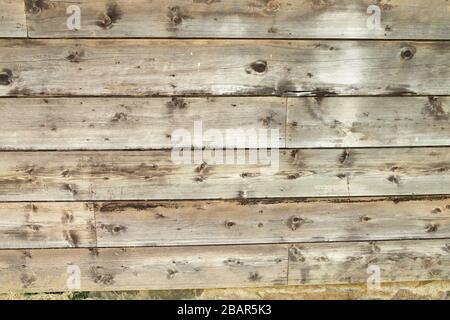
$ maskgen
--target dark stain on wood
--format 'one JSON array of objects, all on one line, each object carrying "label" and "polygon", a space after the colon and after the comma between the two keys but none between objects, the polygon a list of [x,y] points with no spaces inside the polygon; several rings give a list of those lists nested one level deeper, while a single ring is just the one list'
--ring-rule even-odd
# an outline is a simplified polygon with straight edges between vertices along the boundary
[{"label": "dark stain on wood", "polygon": [[416,54],[416,50],[417,50],[414,46],[408,45],[404,47],[403,47],[400,54],[402,59],[405,60],[411,60],[414,56]]},{"label": "dark stain on wood", "polygon": [[103,267],[99,266],[92,266],[89,270],[90,277],[95,283],[107,286],[115,283],[115,278],[114,274],[105,271]]},{"label": "dark stain on wood", "polygon": [[270,114],[265,117],[261,118],[260,120],[262,123],[264,127],[269,128],[271,127],[272,123],[276,123],[275,118],[277,114],[278,113],[274,113],[276,112],[271,111]]},{"label": "dark stain on wood", "polygon": [[224,261],[224,264],[231,267],[240,266],[244,265],[244,261],[243,263],[240,259],[231,258],[228,258],[228,259]]},{"label": "dark stain on wood", "polygon": [[50,8],[50,4],[49,1],[45,0],[25,0],[25,9],[27,13],[34,14],[38,14],[42,12],[42,11]]},{"label": "dark stain on wood", "polygon": [[20,279],[23,288],[30,288],[37,280],[37,278],[33,275],[25,273],[23,273],[22,275],[21,273]]},{"label": "dark stain on wood", "polygon": [[111,120],[111,122],[117,122],[126,121],[128,119],[128,115],[127,114],[122,112],[118,112],[117,114],[116,112]]},{"label": "dark stain on wood", "polygon": [[287,226],[293,231],[297,230],[298,229],[304,224],[306,223],[306,219],[302,218],[298,216],[293,216],[289,218],[287,222]]},{"label": "dark stain on wood", "polygon": [[232,227],[236,226],[236,223],[232,221],[225,221],[225,227],[229,229],[234,228]]},{"label": "dark stain on wood", "polygon": [[433,233],[438,231],[440,225],[438,224],[430,224],[432,223],[428,224],[425,228],[427,233]]},{"label": "dark stain on wood", "polygon": [[184,20],[190,18],[188,14],[186,9],[179,6],[172,6],[174,7],[169,7],[168,10],[167,16],[169,20],[169,24],[167,28],[168,31],[173,31],[177,30],[178,26],[182,24]]},{"label": "dark stain on wood", "polygon": [[107,5],[106,10],[105,12],[100,15],[99,14],[98,20],[96,23],[96,25],[104,29],[109,29],[123,17],[123,13],[121,9],[118,5],[117,3],[112,2]]},{"label": "dark stain on wood", "polygon": [[394,8],[394,5],[390,4],[389,1],[391,0],[384,1],[386,0],[376,0],[376,5],[379,6],[382,11],[388,11]]},{"label": "dark stain on wood", "polygon": [[179,274],[179,271],[173,268],[171,268],[167,270],[167,279],[173,279],[178,272]]},{"label": "dark stain on wood", "polygon": [[7,86],[12,84],[13,82],[13,75],[12,70],[11,70],[7,68],[3,68],[0,72],[0,85]]},{"label": "dark stain on wood", "polygon": [[68,191],[74,196],[76,196],[78,194],[78,190],[76,185],[75,184],[71,184],[63,183],[61,189],[62,187],[62,190]]},{"label": "dark stain on wood", "polygon": [[27,88],[15,88],[11,90],[8,93],[9,96],[31,96],[35,94],[33,91]]},{"label": "dark stain on wood", "polygon": [[63,235],[64,239],[68,242],[71,247],[77,247],[80,241],[79,237],[76,231],[72,230],[65,230],[63,233]]},{"label": "dark stain on wood", "polygon": [[306,261],[306,258],[301,251],[301,247],[297,246],[291,246],[289,249],[289,261],[296,262],[302,262]]},{"label": "dark stain on wood", "polygon": [[97,206],[98,210],[103,213],[108,212],[122,212],[127,210],[132,209],[140,211],[144,211],[146,210],[160,208],[160,207],[165,208],[178,209],[179,205],[176,203],[171,203],[143,202],[109,202],[103,203]]},{"label": "dark stain on wood", "polygon": [[105,230],[107,231],[113,235],[118,234],[122,232],[124,232],[128,229],[126,226],[113,224],[100,224],[99,227],[100,229]]},{"label": "dark stain on wood", "polygon": [[172,116],[175,111],[176,110],[182,110],[187,108],[188,107],[188,103],[182,98],[174,97],[172,99],[166,103],[166,106],[168,110],[168,114]]},{"label": "dark stain on wood", "polygon": [[308,1],[313,9],[317,10],[318,9],[325,9],[331,7],[335,5],[335,0],[308,0]]},{"label": "dark stain on wood", "polygon": [[68,224],[73,222],[74,220],[74,216],[72,211],[68,210],[64,210],[61,218],[61,222],[64,224]]},{"label": "dark stain on wood", "polygon": [[250,272],[249,274],[249,278],[248,276],[249,281],[253,282],[257,282],[262,280],[263,277],[256,271],[254,272]]},{"label": "dark stain on wood", "polygon": [[251,63],[247,69],[246,67],[246,73],[249,74],[263,74],[267,72],[268,68],[267,61],[263,60],[258,60],[256,61]]},{"label": "dark stain on wood", "polygon": [[24,207],[28,210],[30,210],[34,213],[38,212],[38,207],[34,204],[28,204]]},{"label": "dark stain on wood", "polygon": [[340,155],[338,160],[341,165],[352,165],[351,151],[347,149],[345,149]]},{"label": "dark stain on wood", "polygon": [[429,97],[426,105],[424,109],[424,114],[434,117],[435,120],[449,120],[449,112],[446,112],[446,111],[443,106],[442,101],[439,97]]},{"label": "dark stain on wood", "polygon": [[388,177],[387,180],[390,181],[390,182],[395,184],[400,185],[400,180],[401,180],[400,176],[396,175],[392,175]]},{"label": "dark stain on wood", "polygon": [[71,51],[67,57],[66,55],[66,60],[73,63],[80,63],[85,54],[84,51],[80,50],[81,51]]}]

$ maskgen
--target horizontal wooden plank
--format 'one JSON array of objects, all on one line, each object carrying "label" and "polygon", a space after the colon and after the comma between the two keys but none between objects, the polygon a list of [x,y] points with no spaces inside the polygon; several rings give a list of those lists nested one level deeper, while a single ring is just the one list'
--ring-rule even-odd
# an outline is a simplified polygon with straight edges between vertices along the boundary
[{"label": "horizontal wooden plank", "polygon": [[[286,99],[273,97],[259,98],[229,97],[225,98],[103,98],[39,99],[6,98],[0,100],[0,122],[2,129],[0,133],[0,150],[52,150],[89,149],[93,150],[106,149],[169,149],[175,146],[218,147],[225,146],[243,148],[285,147]],[[278,130],[279,139],[256,140],[242,139],[240,132],[253,132],[257,136],[262,130]],[[234,130],[230,141],[208,138],[208,130],[217,130],[225,136],[230,130]],[[184,130],[191,134],[181,141],[176,134],[180,130]],[[202,146],[196,143],[198,135],[203,140]],[[270,137],[270,131],[263,135]]]},{"label": "horizontal wooden plank", "polygon": [[71,247],[106,247],[206,245],[341,241],[421,239],[446,238],[450,233],[450,198],[428,197],[426,198],[391,198],[313,199],[229,201],[103,202],[66,202],[0,203],[0,249],[62,248]]},{"label": "horizontal wooden plank", "polygon": [[0,203],[0,248],[55,248],[78,247],[96,247],[95,220],[93,206],[87,203]]},{"label": "horizontal wooden plank", "polygon": [[27,37],[27,29],[25,12],[24,5],[24,1],[10,0],[1,0],[0,23],[0,37]]},{"label": "horizontal wooden plank", "polygon": [[438,199],[370,199],[353,198],[348,200],[340,199],[314,200],[310,199],[296,200],[263,200],[251,202],[211,201],[127,202],[115,202],[97,203],[96,210],[98,243],[99,247],[181,245],[233,244],[344,241],[443,238],[450,236],[450,198]]},{"label": "horizontal wooden plank", "polygon": [[2,152],[0,159],[0,201],[107,200],[203,199],[287,197],[417,195],[447,194],[450,181],[450,148],[388,148],[384,149],[340,149],[274,150],[268,152],[249,150],[220,155],[207,150],[202,152],[139,151],[55,152]]},{"label": "horizontal wooden plank", "polygon": [[288,99],[287,134],[287,148],[332,147],[373,147],[450,145],[450,107],[450,101],[448,97],[410,97],[406,98],[392,97],[354,97],[350,98],[341,97],[337,98],[312,98]]},{"label": "horizontal wooden plank", "polygon": [[0,250],[0,292],[16,291],[33,292],[65,291],[72,288],[71,273],[80,271],[80,290],[87,291],[158,289],[167,289],[266,286],[287,284],[287,248],[282,245],[262,245],[264,246],[209,247],[173,248],[146,248],[80,249],[26,250]]},{"label": "horizontal wooden plank", "polygon": [[[80,0],[68,2],[61,0],[55,1],[27,1],[29,33],[33,37],[226,37],[267,38],[359,38],[394,39],[449,39],[449,20],[448,2],[439,0],[430,0],[426,2],[419,0],[406,1],[398,0],[383,1],[351,0],[329,1],[299,0],[266,0],[240,1],[224,0],[220,1],[210,0],[199,1],[185,0],[159,0],[155,1],[135,0],[117,0],[113,2],[106,0],[91,1],[87,0]],[[66,22],[69,17],[66,9],[71,5],[78,5],[81,11],[81,26],[71,32]],[[370,5],[377,5],[380,13],[380,25],[375,28],[369,28],[367,24],[368,17],[375,15],[374,9],[368,10]]]},{"label": "horizontal wooden plank", "polygon": [[448,280],[450,267],[449,250],[449,239],[419,241],[413,240],[378,242],[360,242],[299,244],[288,246],[283,244],[269,245],[175,247],[160,247],[85,249],[0,250],[0,291],[46,292],[63,291],[73,288],[73,272],[80,271],[80,286],[78,290],[85,291],[163,289],[278,286],[285,284],[293,285],[301,283],[311,284],[340,283],[366,283],[374,266],[380,268],[380,282],[422,280]]},{"label": "horizontal wooden plank", "polygon": [[369,279],[374,279],[379,271],[381,286],[383,282],[425,280],[448,280],[450,276],[450,246],[449,239],[445,240],[414,241],[368,242],[294,245],[289,248],[289,285],[302,284],[347,283],[365,283]]},{"label": "horizontal wooden plank", "polygon": [[[0,133],[0,150],[60,150],[169,149],[181,143],[172,134],[178,130],[188,130],[191,138],[181,142],[186,146],[194,146],[196,142],[194,128],[200,124],[198,132],[205,134],[211,129],[219,130],[224,136],[229,129],[241,129],[245,132],[254,131],[257,135],[261,129],[277,129],[279,137],[273,145],[271,139],[252,142],[233,135],[234,145],[240,148],[285,147],[285,132],[288,137],[287,148],[333,147],[450,146],[450,137],[444,133],[450,131],[449,97],[386,97],[292,98],[258,97],[218,97],[211,98],[54,98],[34,99],[10,98],[0,99],[0,122],[3,129]],[[203,146],[212,147],[215,139],[204,137]],[[286,101],[288,101],[287,132],[285,126],[286,120]],[[228,145],[224,140],[222,145]]]},{"label": "horizontal wooden plank", "polygon": [[0,43],[0,96],[69,95],[115,95],[149,96],[160,95],[291,95],[299,96],[354,95],[398,95],[402,94],[441,95],[449,94],[450,70],[447,65],[450,58],[450,42],[346,41],[226,40],[95,40],[91,39],[77,40],[14,40],[2,39]]}]

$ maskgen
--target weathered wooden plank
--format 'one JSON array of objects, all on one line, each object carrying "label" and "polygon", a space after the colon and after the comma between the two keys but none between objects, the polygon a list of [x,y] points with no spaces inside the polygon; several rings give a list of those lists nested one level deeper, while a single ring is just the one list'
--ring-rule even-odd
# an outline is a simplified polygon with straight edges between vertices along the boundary
[{"label": "weathered wooden plank", "polygon": [[97,203],[96,210],[98,243],[99,247],[138,246],[232,244],[307,242],[377,240],[444,238],[450,236],[450,198],[438,199],[412,199],[352,198],[348,200],[338,199],[315,200],[311,199],[295,200],[266,200],[241,202],[221,201],[116,202]]},{"label": "weathered wooden plank", "polygon": [[0,37],[27,37],[27,32],[26,19],[24,5],[23,1],[11,0],[1,0],[0,21]]},{"label": "weathered wooden plank", "polygon": [[0,201],[109,200],[211,199],[240,198],[342,196],[420,195],[447,194],[450,181],[450,148],[389,148],[385,149],[345,149],[273,150],[267,154],[261,152],[255,162],[250,155],[258,156],[255,150],[247,150],[241,155],[235,153],[220,155],[207,150],[203,153],[191,151],[184,153],[187,157],[179,158],[179,151],[77,152],[2,152],[0,159]]},{"label": "weathered wooden plank", "polygon": [[[0,121],[2,129],[0,133],[0,149],[5,150],[51,150],[90,149],[94,150],[105,149],[167,149],[178,145],[202,147],[196,143],[196,135],[203,135],[203,146],[212,147],[215,139],[206,137],[208,130],[215,129],[224,134],[229,129],[241,129],[245,132],[253,130],[257,135],[261,129],[278,130],[279,140],[258,141],[241,140],[237,130],[233,136],[233,145],[240,148],[277,147],[285,147],[286,100],[282,98],[241,98],[229,97],[227,98],[154,98],[149,99],[139,98],[98,98],[44,99],[0,99]],[[191,140],[181,141],[172,134],[178,130],[185,130],[191,134]],[[222,141],[222,146],[227,146],[227,141]]]},{"label": "weathered wooden plank", "polygon": [[131,95],[135,96],[152,95],[303,95],[322,96],[336,94],[354,95],[403,94],[443,95],[449,94],[450,69],[447,64],[450,59],[450,42],[344,41],[224,40],[73,40],[5,40],[0,40],[0,96],[67,95]]},{"label": "weathered wooden plank", "polygon": [[14,291],[37,292],[64,291],[73,288],[69,277],[75,268],[79,268],[81,278],[79,290],[88,291],[121,290],[203,288],[265,286],[287,284],[287,247],[280,245],[262,245],[260,246],[226,246],[178,248],[173,247],[161,248],[148,248],[80,249],[26,250],[0,250],[0,292]]},{"label": "weathered wooden plank", "polygon": [[381,272],[380,282],[422,280],[448,280],[450,267],[449,250],[449,239],[420,241],[413,240],[378,242],[358,242],[299,244],[288,247],[282,244],[270,245],[175,247],[156,248],[158,247],[95,249],[0,250],[0,292],[13,291],[36,292],[64,291],[71,288],[70,273],[78,267],[80,272],[80,290],[93,291],[116,290],[164,289],[227,287],[248,287],[276,285],[288,284],[365,283],[370,275],[368,271],[378,266]]},{"label": "weathered wooden plank", "polygon": [[337,98],[312,98],[288,99],[287,134],[287,147],[293,148],[326,147],[366,147],[450,145],[450,121],[449,110],[450,100],[446,97],[410,97],[406,98],[390,97],[377,98],[365,97],[356,97],[348,98],[341,97]]},{"label": "weathered wooden plank", "polygon": [[95,220],[93,208],[90,204],[86,203],[0,203],[0,248],[55,248],[78,247],[89,247],[96,246]]},{"label": "weathered wooden plank", "polygon": [[[171,148],[178,142],[171,134],[176,130],[183,129],[189,131],[193,139],[195,123],[201,123],[201,132],[205,133],[210,129],[217,129],[224,133],[229,129],[240,128],[244,130],[278,129],[280,138],[277,142],[278,147],[285,147],[286,99],[267,97],[229,97],[225,98],[157,98],[146,99],[118,98],[26,99],[0,99],[0,119],[3,129],[0,133],[0,150],[15,150],[126,149],[154,149]],[[289,98],[287,123],[288,147],[294,148],[325,147],[371,147],[394,146],[450,146],[450,137],[444,133],[450,131],[449,97],[396,97],[306,98]],[[267,146],[238,140],[237,147],[242,148],[249,147],[254,148]],[[212,146],[212,140],[204,142],[203,146]]]},{"label": "weathered wooden plank", "polygon": [[441,240],[372,242],[313,244],[291,246],[289,250],[289,285],[300,284],[345,283],[365,283],[369,277],[379,270],[381,283],[385,282],[421,280],[446,280],[450,278],[450,246],[449,239]]},{"label": "weathered wooden plank", "polygon": [[[98,1],[80,0],[69,2],[61,0],[55,1],[38,1],[27,0],[29,34],[33,37],[221,37],[254,38],[365,38],[388,39],[449,39],[449,10],[447,1],[431,0],[425,2],[421,0],[404,1],[400,0],[380,1],[355,0],[326,1],[304,0],[263,0],[241,1],[224,0],[220,1],[210,0],[201,1],[183,0],[160,0],[156,1],[134,0]],[[77,5],[81,10],[81,27],[71,32],[66,23],[69,16],[66,9],[71,5]],[[370,5],[377,5],[380,13],[381,23],[375,28],[368,28],[367,19],[375,13],[372,9],[367,12]]]}]

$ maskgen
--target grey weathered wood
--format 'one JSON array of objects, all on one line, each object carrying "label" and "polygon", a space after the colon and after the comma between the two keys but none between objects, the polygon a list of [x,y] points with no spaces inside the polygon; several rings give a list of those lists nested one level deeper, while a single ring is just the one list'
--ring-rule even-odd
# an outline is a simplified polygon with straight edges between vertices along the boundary
[{"label": "grey weathered wood", "polygon": [[271,245],[173,247],[160,248],[154,247],[131,248],[79,249],[0,250],[0,291],[48,292],[68,290],[69,271],[77,266],[80,271],[82,291],[160,289],[267,286],[306,283],[310,284],[339,283],[365,283],[370,275],[368,267],[378,266],[381,271],[381,282],[421,280],[449,280],[450,261],[449,257],[450,239],[439,239],[422,241],[412,240],[377,242],[351,242],[284,245],[285,244]]},{"label": "grey weathered wood", "polygon": [[450,42],[360,41],[346,41],[216,40],[5,40],[0,41],[0,67],[1,73],[0,96],[66,95],[131,95],[136,96],[157,95],[268,95],[323,96],[337,94],[353,95],[404,94],[442,95],[449,94],[450,69],[447,64],[450,59]]},{"label": "grey weathered wood", "polygon": [[[260,164],[235,164],[214,164],[210,150],[205,150],[203,157],[192,164],[175,164],[170,151],[84,152],[2,152],[0,159],[0,201],[98,200],[207,199],[233,198],[300,197],[313,196],[363,196],[449,194],[449,180],[450,148],[388,148],[384,149],[340,149],[279,150],[279,167],[276,160],[277,151],[273,150],[271,165]],[[191,160],[196,161],[191,152]]]},{"label": "grey weathered wood", "polygon": [[150,248],[78,249],[28,250],[0,250],[0,292],[16,291],[33,292],[66,291],[70,289],[67,285],[70,274],[67,272],[78,266],[81,274],[81,291],[128,290],[233,287],[266,286],[287,284],[287,248],[283,245],[262,245],[260,246],[226,246],[179,248]]},{"label": "grey weathered wood", "polygon": [[[387,1],[347,0],[255,0],[247,1],[225,0],[218,1],[212,0],[197,1],[187,0],[159,0],[155,1],[137,0],[117,0],[113,2],[108,0],[42,1],[42,5],[31,5],[32,1],[27,0],[29,34],[33,37],[225,37],[248,38],[362,38],[385,39],[449,39],[449,14],[447,1],[438,0],[415,0],[409,1],[395,0]],[[65,22],[69,16],[66,11],[69,6],[74,4],[80,7],[82,15],[81,30],[69,31]],[[381,13],[381,26],[374,30],[367,27],[368,7],[373,4],[378,5]]]},{"label": "grey weathered wood", "polygon": [[[0,133],[0,150],[60,150],[83,149],[87,150],[114,149],[157,149],[173,147],[177,141],[171,136],[175,130],[184,129],[189,131],[194,139],[194,122],[202,121],[203,132],[213,128],[225,133],[227,129],[241,128],[245,130],[278,129],[280,137],[278,147],[285,147],[286,98],[269,97],[228,97],[224,98],[74,98],[21,99],[13,98],[0,99],[0,122],[3,129]],[[444,133],[450,131],[449,97],[372,97],[307,98],[288,98],[287,134],[288,138],[287,148],[326,147],[431,146],[450,146],[450,137]],[[265,147],[244,141],[238,147]],[[212,145],[204,140],[205,147]]]},{"label": "grey weathered wood", "polygon": [[4,249],[17,248],[55,248],[78,247],[96,247],[95,219],[93,207],[87,203],[0,203],[0,248]]},{"label": "grey weathered wood", "polygon": [[96,214],[98,245],[102,247],[154,246],[271,243],[379,240],[444,238],[450,234],[450,198],[438,199],[412,199],[353,198],[341,199],[266,200],[241,202],[221,201],[181,201],[153,202],[109,202],[96,204]]},{"label": "grey weathered wood", "polygon": [[0,37],[27,37],[27,29],[25,12],[24,7],[24,2],[15,0],[2,0],[0,4],[1,5],[0,14]]},{"label": "grey weathered wood", "polygon": [[294,245],[289,248],[289,285],[301,284],[366,283],[375,270],[380,270],[381,287],[383,282],[426,280],[446,280],[450,278],[450,239],[441,240],[413,241],[363,242],[354,243],[352,242],[340,243]]},{"label": "grey weathered wood", "polygon": [[[200,147],[195,142],[194,126],[202,125],[199,134],[206,134],[209,129],[217,129],[224,135],[228,129],[254,130],[257,135],[261,129],[277,129],[280,137],[273,146],[270,138],[267,142],[270,147],[285,147],[286,100],[282,98],[241,98],[230,97],[226,98],[116,98],[22,99],[12,98],[0,99],[0,150],[27,150],[31,149],[52,150],[89,149],[93,150],[106,149],[170,149],[181,142],[172,134],[178,130],[186,130],[190,132],[191,138],[188,147],[195,146]],[[261,144],[246,140],[238,140],[237,147],[244,148],[267,147],[267,144]],[[211,147],[214,140],[203,141],[203,146]]]},{"label": "grey weathered wood", "polygon": [[450,100],[446,97],[410,97],[406,98],[396,97],[354,97],[350,98],[341,97],[337,98],[314,98],[288,99],[287,134],[287,147],[294,148],[317,147],[366,147],[450,145]]}]

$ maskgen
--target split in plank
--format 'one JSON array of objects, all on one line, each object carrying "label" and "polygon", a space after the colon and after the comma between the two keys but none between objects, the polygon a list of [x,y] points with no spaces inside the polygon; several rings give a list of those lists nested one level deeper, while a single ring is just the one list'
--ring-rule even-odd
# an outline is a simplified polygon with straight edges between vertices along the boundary
[{"label": "split in plank", "polygon": [[0,43],[0,96],[101,96],[210,95],[249,95],[253,96],[276,95],[310,96],[349,95],[442,95],[449,94],[450,69],[447,64],[450,59],[450,42],[350,41],[305,40],[299,41],[275,40],[98,40],[91,39],[71,40],[20,40],[2,39]]},{"label": "split in plank", "polygon": [[214,152],[210,150],[181,152],[161,151],[27,152],[2,152],[0,159],[0,201],[129,200],[152,200],[253,198],[361,196],[448,194],[450,181],[450,148],[436,148],[339,149],[273,150],[236,150],[232,154]]},{"label": "split in plank", "polygon": [[[113,2],[106,0],[80,0],[68,2],[63,0],[39,1],[26,0],[29,31],[30,37],[167,37],[180,38],[184,37],[217,38],[223,37],[238,38],[348,38],[395,39],[449,39],[449,7],[447,1],[437,0],[414,0],[408,1],[396,0],[382,1],[352,0],[257,0],[245,1],[223,0],[159,0],[155,1],[137,0],[117,0]],[[69,29],[66,22],[70,15],[66,10],[72,5],[77,5],[81,11],[81,25]],[[368,27],[367,19],[374,20],[373,26]],[[378,13],[380,18],[379,25],[377,20]]]}]

